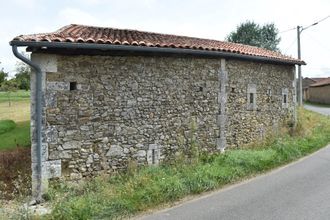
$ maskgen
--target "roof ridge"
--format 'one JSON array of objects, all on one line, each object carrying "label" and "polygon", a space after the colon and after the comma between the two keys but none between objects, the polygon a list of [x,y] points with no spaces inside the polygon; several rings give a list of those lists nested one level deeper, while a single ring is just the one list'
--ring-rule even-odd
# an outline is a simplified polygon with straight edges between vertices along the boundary
[{"label": "roof ridge", "polygon": [[77,26],[89,28],[96,28],[109,29],[123,31],[135,31],[141,33],[155,34],[159,35],[168,36],[178,37],[194,39],[199,40],[206,40],[210,41],[219,42],[232,45],[238,45],[242,46],[256,49],[261,50],[259,49],[271,52],[280,54],[281,55],[287,56],[277,51],[273,51],[265,48],[249,45],[245,44],[232,42],[214,39],[208,38],[195,37],[186,35],[182,35],[170,34],[160,32],[148,31],[144,31],[136,29],[125,28],[109,27],[102,27],[93,25],[75,24],[69,24],[71,25],[67,25],[61,28],[56,31],[57,32],[63,29],[67,29],[70,26]]}]

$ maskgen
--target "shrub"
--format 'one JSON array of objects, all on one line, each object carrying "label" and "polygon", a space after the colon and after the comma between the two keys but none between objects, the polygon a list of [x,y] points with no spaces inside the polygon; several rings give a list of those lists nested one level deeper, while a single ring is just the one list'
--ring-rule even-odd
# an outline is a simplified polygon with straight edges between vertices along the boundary
[{"label": "shrub", "polygon": [[0,120],[0,134],[3,134],[14,129],[16,127],[16,123],[14,121],[10,120]]}]

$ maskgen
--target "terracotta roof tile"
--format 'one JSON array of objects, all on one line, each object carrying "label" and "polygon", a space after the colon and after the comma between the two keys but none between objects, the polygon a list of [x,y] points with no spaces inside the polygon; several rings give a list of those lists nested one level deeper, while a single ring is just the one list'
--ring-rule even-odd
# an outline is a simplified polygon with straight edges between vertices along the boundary
[{"label": "terracotta roof tile", "polygon": [[318,77],[320,78],[316,78],[312,77],[314,78],[309,78],[316,82],[322,81],[323,80],[327,78],[322,78]]},{"label": "terracotta roof tile", "polygon": [[316,83],[311,84],[310,87],[316,87],[321,86],[330,85],[330,77],[326,78],[325,78],[316,82]]},{"label": "terracotta roof tile", "polygon": [[18,36],[13,39],[13,41],[22,41],[26,42],[35,41],[61,42],[74,43],[86,43],[107,44],[126,45],[150,47],[162,47],[179,48],[199,50],[204,50],[217,51],[241,54],[268,58],[273,60],[286,62],[296,64],[305,64],[304,61],[280,54],[281,53],[260,48],[241,44],[220,41],[207,39],[156,33],[124,29],[108,28],[71,24],[72,25],[65,26],[54,32],[50,33],[23,35]]}]

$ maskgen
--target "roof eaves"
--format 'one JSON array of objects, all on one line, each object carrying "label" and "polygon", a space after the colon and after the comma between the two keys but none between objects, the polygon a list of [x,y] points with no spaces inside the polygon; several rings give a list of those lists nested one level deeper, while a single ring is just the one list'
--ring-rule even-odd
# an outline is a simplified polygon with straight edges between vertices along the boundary
[{"label": "roof eaves", "polygon": [[81,43],[45,41],[26,41],[14,40],[9,42],[10,45],[22,46],[36,48],[54,48],[61,49],[59,48],[68,49],[83,49],[87,50],[89,49],[106,51],[110,50],[123,51],[148,52],[168,53],[177,54],[190,54],[194,55],[215,56],[240,59],[251,60],[266,62],[286,64],[295,65],[306,65],[305,61],[299,60],[293,60],[277,58],[265,56],[252,55],[215,50],[210,50],[192,49],[182,48],[160,47],[137,46],[131,45],[102,44],[92,43]]}]

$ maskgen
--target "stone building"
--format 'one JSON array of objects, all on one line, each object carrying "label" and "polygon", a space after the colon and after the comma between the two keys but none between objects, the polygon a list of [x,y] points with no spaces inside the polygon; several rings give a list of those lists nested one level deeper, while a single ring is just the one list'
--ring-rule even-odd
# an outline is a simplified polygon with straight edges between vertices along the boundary
[{"label": "stone building", "polygon": [[309,97],[308,101],[316,103],[325,104],[330,104],[330,77],[329,77],[310,85],[309,90]]},{"label": "stone building", "polygon": [[[193,140],[199,147],[200,151],[213,152],[249,144],[261,139],[280,126],[295,123],[295,65],[305,65],[303,61],[286,56],[276,52],[250,46],[212,40],[129,30],[93,27],[80,25],[68,25],[52,33],[17,36],[11,43],[12,47],[27,46],[27,50],[32,52],[31,60],[41,70],[42,121],[41,138],[42,154],[40,159],[42,167],[41,175],[43,180],[57,176],[65,176],[77,179],[104,171],[110,172],[125,168],[130,160],[141,164],[157,164],[163,161],[171,161],[177,152],[187,152]],[[34,175],[37,171],[36,108],[36,74],[32,74],[32,114],[31,118],[32,140],[32,164]]]}]

